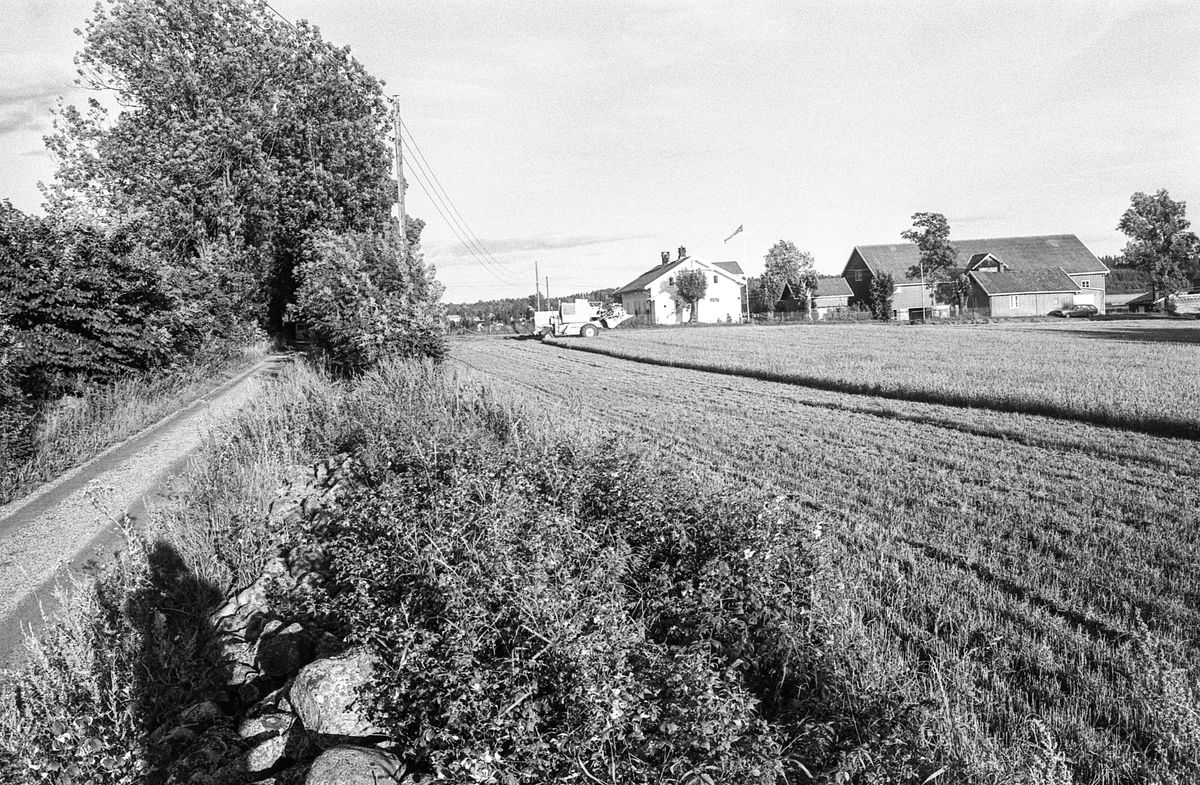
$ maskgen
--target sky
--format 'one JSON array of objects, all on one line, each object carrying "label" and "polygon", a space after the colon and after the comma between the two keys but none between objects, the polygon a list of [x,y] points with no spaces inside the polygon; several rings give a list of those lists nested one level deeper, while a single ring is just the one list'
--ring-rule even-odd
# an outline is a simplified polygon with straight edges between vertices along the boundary
[{"label": "sky", "polygon": [[[1200,210],[1200,2],[1023,2],[924,0],[901,2],[723,2],[671,0],[557,2],[340,0],[271,0],[274,8],[289,20],[307,19],[387,83],[429,171],[406,161],[408,213],[427,221],[422,247],[446,288],[447,303],[533,294],[535,265],[552,296],[623,285],[681,246],[705,261],[738,260],[750,275],[761,272],[765,253],[782,238],[813,254],[820,273],[839,274],[855,245],[897,242],[918,210],[945,213],[955,238],[1073,233],[1097,255],[1117,254],[1126,240],[1115,228],[1133,193],[1163,189]],[[38,182],[52,179],[54,164],[42,145],[57,98],[80,105],[87,95],[73,84],[77,35],[95,0],[3,0],[6,16],[0,43],[0,197],[29,212],[39,212]],[[487,254],[469,252],[437,208],[460,219]],[[448,199],[437,203],[435,177]]]}]

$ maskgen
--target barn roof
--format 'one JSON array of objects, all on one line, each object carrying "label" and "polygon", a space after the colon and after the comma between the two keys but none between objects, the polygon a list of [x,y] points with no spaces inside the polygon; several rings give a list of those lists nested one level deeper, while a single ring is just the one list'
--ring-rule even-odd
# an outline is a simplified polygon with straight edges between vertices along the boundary
[{"label": "barn roof", "polygon": [[1077,292],[1081,290],[1078,284],[1059,268],[1055,270],[1025,270],[994,272],[974,272],[970,274],[988,296],[1053,292]]},{"label": "barn roof", "polygon": [[[1012,271],[1059,270],[1065,273],[1096,273],[1107,272],[1107,268],[1072,234],[956,240],[951,243],[957,249],[959,264],[966,264],[979,260],[989,253],[998,259]],[[873,273],[890,272],[898,283],[918,280],[907,276],[908,269],[918,264],[919,251],[913,242],[892,244],[856,246],[855,251],[861,256]]]},{"label": "barn roof", "polygon": [[737,261],[726,261],[724,262],[715,262],[713,265],[733,275],[742,275],[743,271]]}]

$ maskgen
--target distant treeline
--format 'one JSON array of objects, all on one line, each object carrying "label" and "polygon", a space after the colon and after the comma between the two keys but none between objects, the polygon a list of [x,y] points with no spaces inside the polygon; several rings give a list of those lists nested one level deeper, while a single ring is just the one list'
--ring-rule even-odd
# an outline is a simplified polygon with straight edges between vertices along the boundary
[{"label": "distant treeline", "polygon": [[[509,322],[525,318],[529,308],[537,308],[538,297],[535,293],[525,297],[515,298],[505,298],[468,303],[448,304],[444,306],[446,315],[457,315],[465,321],[496,321]],[[567,295],[563,297],[541,298],[541,308],[547,310],[557,308],[560,302],[581,299],[608,303],[612,301],[613,288],[604,288]]]}]

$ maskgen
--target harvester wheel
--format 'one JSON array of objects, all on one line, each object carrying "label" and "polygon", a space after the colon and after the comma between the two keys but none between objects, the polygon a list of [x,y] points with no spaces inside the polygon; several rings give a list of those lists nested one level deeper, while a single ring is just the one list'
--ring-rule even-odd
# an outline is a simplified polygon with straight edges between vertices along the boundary
[{"label": "harvester wheel", "polygon": [[595,326],[589,323],[582,326],[580,330],[580,335],[585,338],[594,338],[597,334],[597,330]]}]

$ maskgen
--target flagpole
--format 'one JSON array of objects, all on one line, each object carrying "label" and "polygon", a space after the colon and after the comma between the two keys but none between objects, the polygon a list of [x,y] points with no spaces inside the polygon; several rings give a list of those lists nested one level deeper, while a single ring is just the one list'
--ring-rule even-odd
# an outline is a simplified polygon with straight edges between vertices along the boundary
[{"label": "flagpole", "polygon": [[752,324],[750,313],[750,290],[748,268],[748,261],[745,250],[745,233],[743,229],[742,235],[741,248],[742,262],[745,266],[743,271],[746,281],[746,324]]}]

